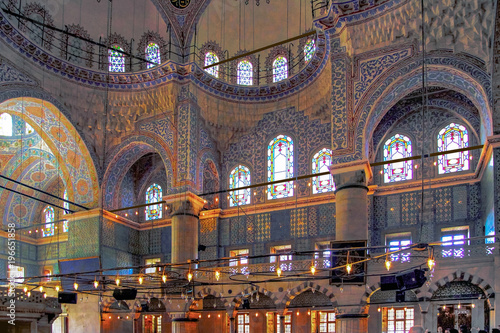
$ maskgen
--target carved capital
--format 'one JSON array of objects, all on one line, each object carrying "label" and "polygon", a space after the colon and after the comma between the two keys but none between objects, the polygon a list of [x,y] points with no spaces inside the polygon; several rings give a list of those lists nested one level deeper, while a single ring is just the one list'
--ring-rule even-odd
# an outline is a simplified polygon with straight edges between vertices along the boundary
[{"label": "carved capital", "polygon": [[178,194],[163,197],[172,212],[171,214],[172,216],[179,215],[190,215],[198,217],[202,209],[205,204],[205,200],[204,200],[191,192],[186,192]]},{"label": "carved capital", "polygon": [[337,192],[345,188],[354,187],[360,187],[368,189],[368,183],[372,176],[372,172],[369,164],[367,160],[363,161],[359,161],[340,164],[337,164],[330,166],[330,171],[335,181]]}]

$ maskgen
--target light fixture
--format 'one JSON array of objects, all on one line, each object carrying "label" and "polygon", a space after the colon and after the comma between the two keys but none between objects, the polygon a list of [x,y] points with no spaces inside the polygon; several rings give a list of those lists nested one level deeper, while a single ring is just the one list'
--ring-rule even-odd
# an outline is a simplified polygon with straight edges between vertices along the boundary
[{"label": "light fixture", "polygon": [[347,257],[347,261],[346,268],[347,274],[350,274],[352,270],[352,266],[350,262],[349,261],[349,252],[348,250]]},{"label": "light fixture", "polygon": [[116,286],[119,286],[121,281],[120,280],[119,276],[117,275],[116,279],[115,280]]},{"label": "light fixture", "polygon": [[58,293],[60,291],[60,287],[58,284],[55,288],[55,289]]},{"label": "light fixture", "polygon": [[167,277],[163,271],[162,278],[163,283],[166,283],[167,279]]},{"label": "light fixture", "polygon": [[379,312],[381,312],[381,308],[379,306],[377,310]]},{"label": "light fixture", "polygon": [[311,274],[314,275],[316,271],[316,268],[314,264],[312,264],[310,268]]},{"label": "light fixture", "polygon": [[74,289],[74,290],[78,290],[78,286],[79,286],[77,282],[75,281],[73,285]]},{"label": "light fixture", "polygon": [[188,280],[190,283],[193,278],[193,275],[190,270],[187,275]]},{"label": "light fixture", "polygon": [[389,255],[386,255],[385,266],[388,272],[389,270],[390,272],[391,264],[392,264],[390,259]]},{"label": "light fixture", "polygon": [[282,270],[279,266],[278,266],[276,270],[276,272],[279,278],[280,276],[281,278]]},{"label": "light fixture", "polygon": [[461,308],[461,304],[459,302],[458,307],[459,310]]},{"label": "light fixture", "polygon": [[210,316],[212,315],[208,314],[208,318],[212,317]]},{"label": "light fixture", "polygon": [[473,307],[471,308],[475,308],[475,304],[470,305]]},{"label": "light fixture", "polygon": [[218,282],[220,279],[220,272],[221,271],[217,270],[215,272],[215,277]]},{"label": "light fixture", "polygon": [[144,280],[142,275],[140,276],[139,276],[138,280],[140,285],[144,284],[143,283],[143,279]]},{"label": "light fixture", "polygon": [[29,290],[27,293],[27,297],[30,297],[31,296],[31,292]]},{"label": "light fixture", "polygon": [[218,314],[218,318],[222,317],[220,316],[222,315]]},{"label": "light fixture", "polygon": [[446,310],[446,305],[443,305],[442,308],[444,310]]},{"label": "light fixture", "polygon": [[43,297],[46,298],[47,298],[47,294],[45,293],[43,293]]},{"label": "light fixture", "polygon": [[95,289],[96,288],[97,289],[99,285],[99,283],[95,277],[93,284]]},{"label": "light fixture", "polygon": [[433,248],[429,248],[429,257],[427,261],[427,265],[428,265],[430,271],[432,271],[433,270],[435,266],[435,262],[433,252]]},{"label": "light fixture", "polygon": [[43,292],[44,289],[43,286],[40,286],[39,289],[40,292]]},{"label": "light fixture", "polygon": [[28,289],[29,288],[25,287],[23,289],[24,293],[27,293]]}]

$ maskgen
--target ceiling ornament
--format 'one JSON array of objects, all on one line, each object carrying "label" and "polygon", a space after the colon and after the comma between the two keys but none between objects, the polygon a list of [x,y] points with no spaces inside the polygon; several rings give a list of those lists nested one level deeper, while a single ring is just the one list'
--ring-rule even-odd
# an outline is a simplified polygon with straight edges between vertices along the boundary
[{"label": "ceiling ornament", "polygon": [[[255,1],[255,5],[258,6],[260,5],[260,0],[253,0]],[[245,0],[245,5],[248,5],[250,1],[249,0]],[[266,0],[266,3],[269,4],[270,2],[270,0]]]}]

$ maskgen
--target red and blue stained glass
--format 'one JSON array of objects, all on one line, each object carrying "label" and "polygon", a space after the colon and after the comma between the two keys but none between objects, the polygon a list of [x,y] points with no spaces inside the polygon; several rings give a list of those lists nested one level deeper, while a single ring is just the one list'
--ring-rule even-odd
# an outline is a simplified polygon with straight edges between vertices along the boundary
[{"label": "red and blue stained glass", "polygon": [[112,48],[108,49],[109,73],[110,72],[125,72],[125,59],[124,54],[116,51],[117,50],[124,52],[122,48],[118,46],[112,46]]},{"label": "red and blue stained glass", "polygon": [[[468,147],[469,141],[468,130],[463,126],[458,124],[452,123],[440,131],[437,138],[438,148],[438,152],[442,152],[452,150],[464,148]],[[464,151],[462,152],[457,152],[438,156],[438,170],[439,174],[442,174],[455,172],[469,170],[469,151]]]},{"label": "red and blue stained glass", "polygon": [[273,82],[278,82],[283,80],[287,78],[288,76],[288,67],[287,60],[284,56],[279,56],[274,60],[273,65]]},{"label": "red and blue stained glass", "polygon": [[[239,165],[232,170],[229,179],[229,188],[234,189],[248,186],[251,184],[250,179],[250,171],[245,165]],[[250,204],[251,193],[250,189],[245,189],[241,190],[233,191],[230,194],[229,205],[231,207]]]},{"label": "red and blue stained glass", "polygon": [[42,230],[42,235],[43,237],[54,236],[54,216],[55,216],[53,207],[49,206],[48,206],[43,210],[44,222],[45,222],[44,227]]},{"label": "red and blue stained glass", "polygon": [[[69,203],[67,202],[63,202],[63,206],[64,210],[63,211],[63,215],[69,214]],[[67,232],[69,228],[68,222],[69,221],[65,219],[63,222],[63,232]],[[68,200],[67,190],[65,190],[63,197],[66,200]]]},{"label": "red and blue stained glass", "polygon": [[[219,59],[215,53],[210,51],[205,54],[205,58],[204,65],[206,66],[219,62]],[[218,78],[219,69],[218,65],[208,68],[205,69],[206,72],[215,77]]]},{"label": "red and blue stained glass", "polygon": [[247,60],[244,60],[238,63],[237,74],[237,83],[241,85],[252,85],[253,83],[253,67],[251,63]]},{"label": "red and blue stained glass", "polygon": [[[293,140],[289,137],[285,135],[279,135],[270,142],[268,146],[268,181],[272,182],[289,178],[292,178],[294,174],[293,151]],[[292,181],[285,182],[276,184],[268,185],[268,199],[286,198],[294,195],[294,182]]]},{"label": "red and blue stained glass", "polygon": [[[384,161],[390,161],[390,160],[406,158],[412,156],[412,145],[410,140],[406,135],[397,134],[385,142],[383,149],[384,155]],[[384,182],[387,183],[412,179],[413,172],[412,167],[412,161],[407,161],[397,162],[384,165]]]},{"label": "red and blue stained glass", "polygon": [[312,38],[311,40],[308,40],[304,48],[304,58],[305,62],[309,62],[316,50],[316,47],[315,42]]},{"label": "red and blue stained glass", "polygon": [[146,58],[149,62],[147,64],[147,69],[151,68],[157,65],[161,64],[161,59],[159,46],[155,43],[149,43],[145,51]]},{"label": "red and blue stained glass", "polygon": [[[161,187],[157,184],[153,184],[146,190],[146,202],[147,204],[159,202],[162,200],[162,191]],[[162,217],[162,203],[157,203],[159,204],[155,204],[147,206],[145,211],[146,215],[145,217],[147,221],[148,220],[161,219]]]},{"label": "red and blue stained glass", "polygon": [[[332,150],[324,148],[317,152],[314,156],[312,160],[312,173],[314,174],[326,172],[329,172],[329,166],[331,165],[332,155]],[[312,182],[312,186],[313,194],[324,193],[334,191],[335,187],[332,175],[329,174],[316,177],[313,177]]]}]

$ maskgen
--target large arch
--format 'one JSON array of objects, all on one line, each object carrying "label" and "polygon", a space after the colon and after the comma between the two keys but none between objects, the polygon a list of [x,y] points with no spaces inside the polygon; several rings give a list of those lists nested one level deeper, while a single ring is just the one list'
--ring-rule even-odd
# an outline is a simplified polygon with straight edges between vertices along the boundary
[{"label": "large arch", "polygon": [[[400,100],[412,92],[422,87],[422,59],[411,59],[403,62],[379,78],[362,98],[354,114],[355,125],[353,154],[355,159],[368,158],[370,139],[376,127],[386,113]],[[442,87],[459,92],[470,100],[478,110],[481,117],[482,130],[481,137],[485,137],[492,134],[491,87],[491,82],[485,72],[477,66],[463,58],[436,54],[427,58],[427,75],[426,80],[427,86]]]},{"label": "large arch", "polygon": [[[27,169],[37,162],[49,166],[43,170],[38,170],[39,176],[32,184],[28,184],[43,190],[44,185],[39,180],[52,178],[50,170],[57,169],[58,176],[62,181],[64,187],[67,191],[68,199],[90,208],[94,208],[98,204],[99,192],[98,175],[92,157],[83,140],[76,129],[57,107],[52,103],[43,99],[31,97],[15,97],[0,102],[0,113],[6,112],[14,116],[22,122],[28,124],[35,130],[36,134],[31,134],[27,141],[20,133],[15,139],[24,141],[28,144],[4,165],[3,174],[12,179],[26,183]],[[4,190],[0,198],[1,203],[16,204],[17,200],[11,198],[14,194]],[[3,206],[6,212],[29,211],[27,206],[19,204],[14,207]],[[29,191],[23,186],[12,186],[13,189],[18,190],[29,195],[40,196],[36,191]],[[0,100],[7,95],[0,93]],[[38,137],[34,142],[31,137]],[[3,216],[8,217],[10,213]]]},{"label": "large arch", "polygon": [[114,208],[118,208],[118,197],[115,190],[119,187],[125,175],[133,164],[143,156],[149,153],[158,153],[161,157],[165,167],[168,184],[165,190],[164,195],[170,192],[175,183],[173,178],[175,166],[175,160],[170,150],[164,141],[156,135],[147,133],[142,135],[134,135],[130,136],[119,145],[111,154],[112,158],[107,165],[103,180],[103,206],[105,209]]},{"label": "large arch", "polygon": [[330,300],[334,308],[338,305],[337,301],[333,292],[326,287],[317,284],[317,283],[309,281],[299,285],[292,289],[290,291],[284,298],[282,302],[282,305],[285,309],[289,307],[290,304],[294,298],[306,291],[318,292],[326,296]]}]

